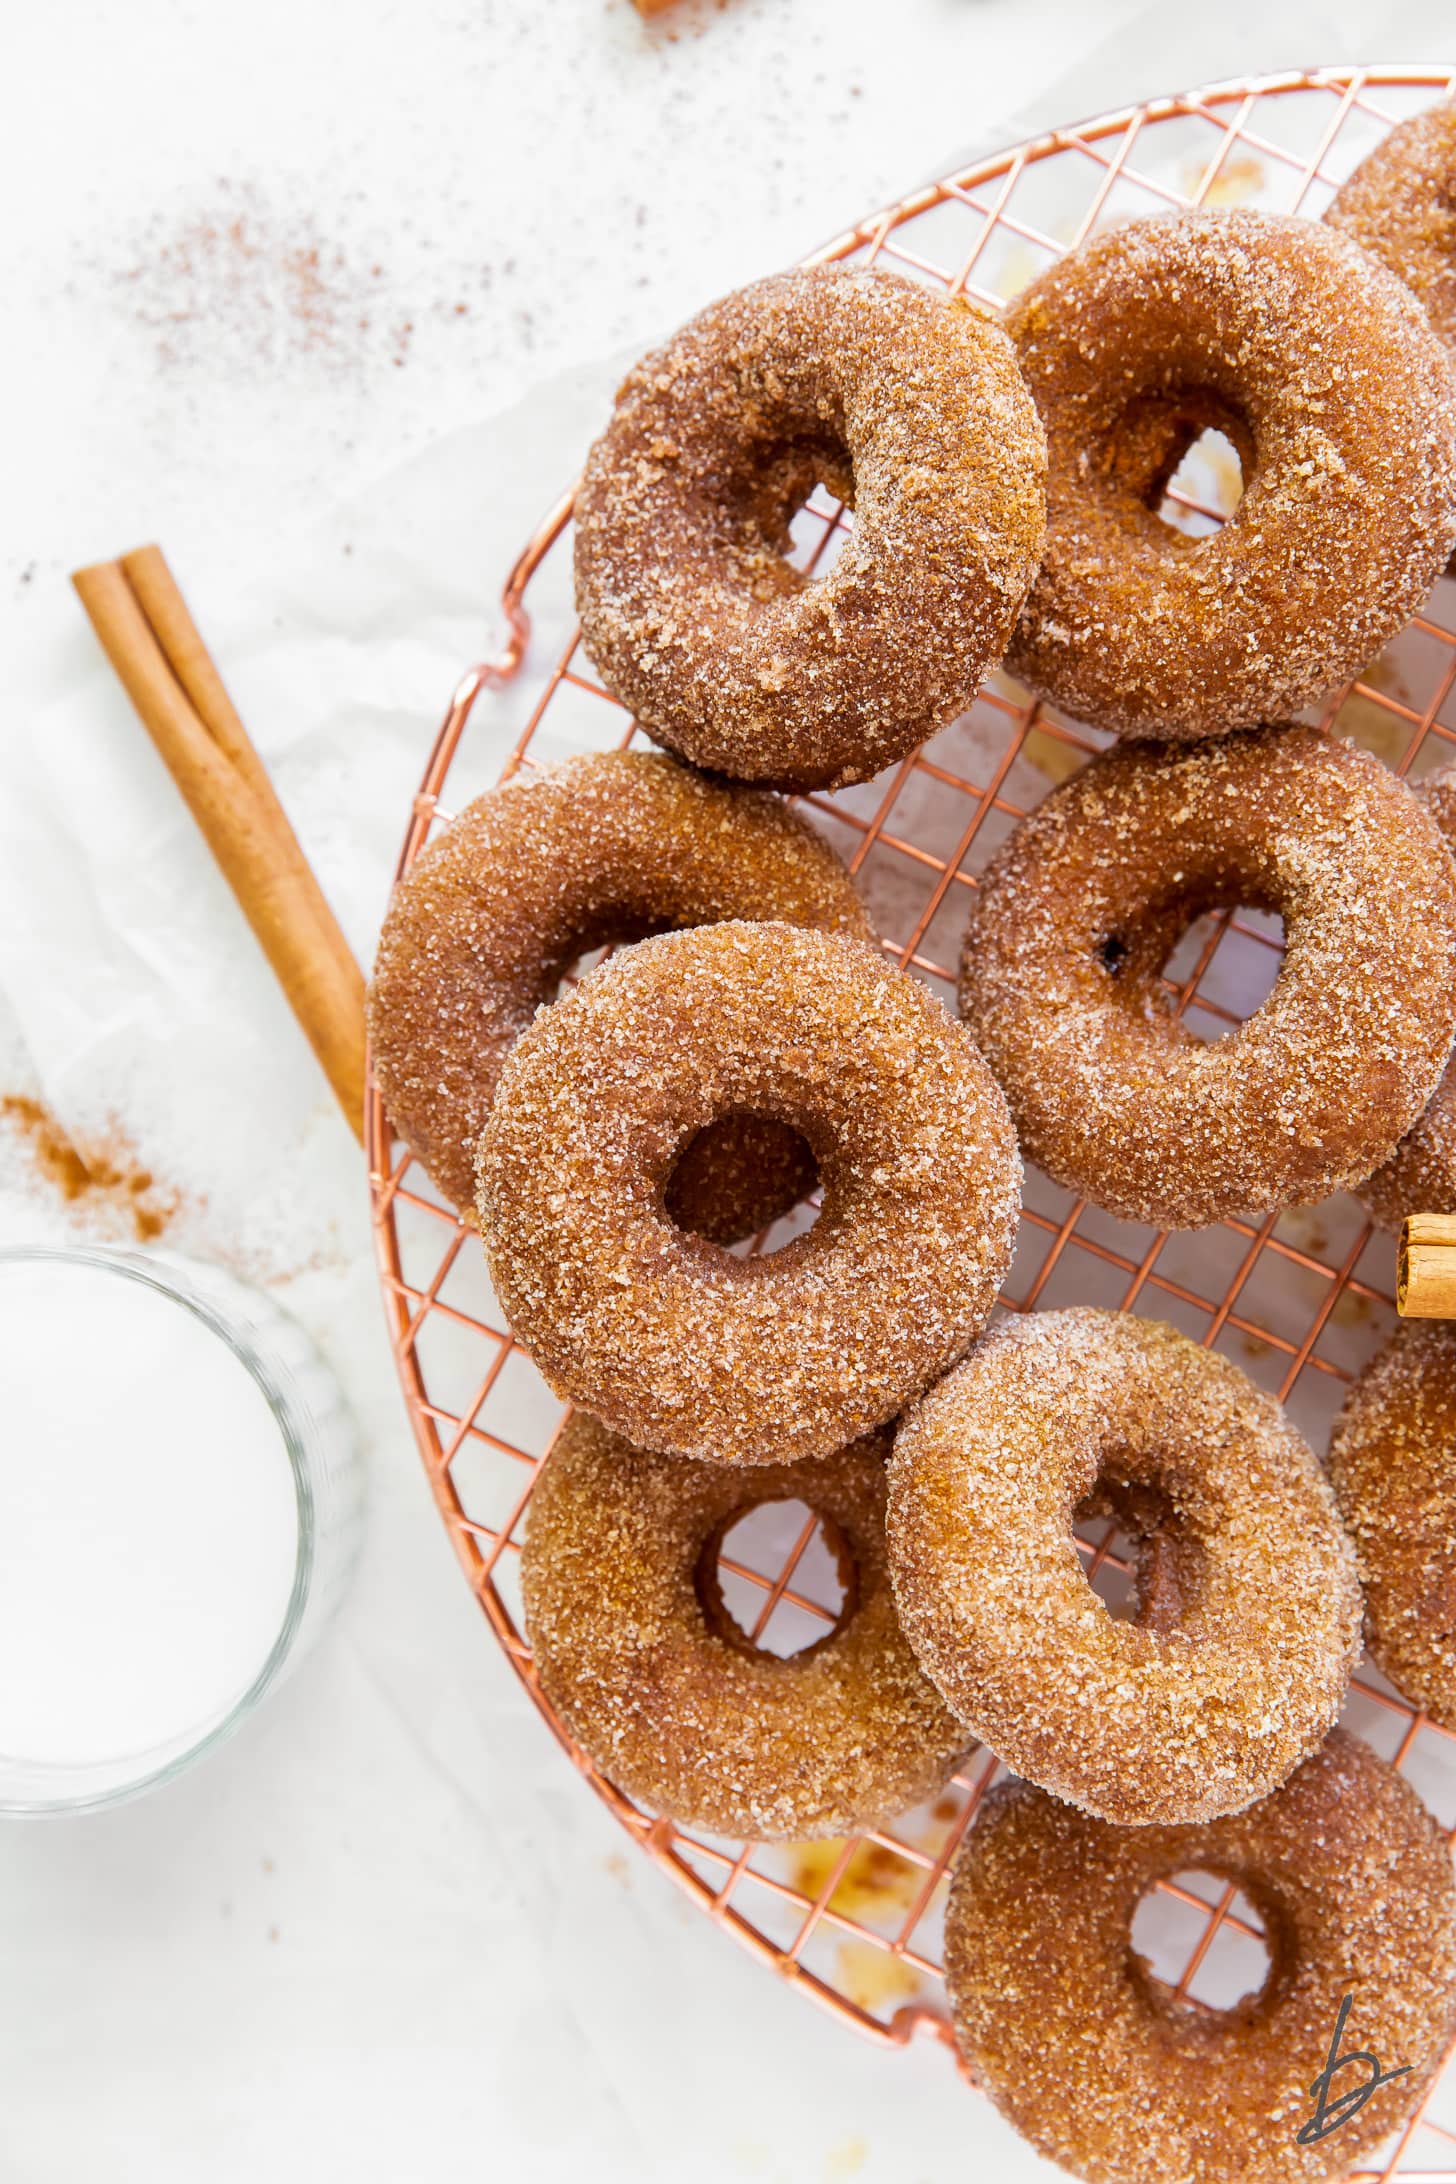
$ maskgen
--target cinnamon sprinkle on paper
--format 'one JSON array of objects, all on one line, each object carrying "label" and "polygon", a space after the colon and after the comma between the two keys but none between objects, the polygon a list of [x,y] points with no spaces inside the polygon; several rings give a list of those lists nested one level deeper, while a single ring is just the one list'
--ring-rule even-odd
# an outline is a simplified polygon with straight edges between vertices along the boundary
[{"label": "cinnamon sprinkle on paper", "polygon": [[0,1114],[26,1141],[37,1171],[67,1203],[90,1215],[100,1216],[107,1228],[129,1230],[138,1242],[152,1242],[162,1234],[178,1209],[178,1195],[163,1188],[139,1160],[119,1129],[113,1128],[104,1143],[88,1143],[83,1151],[44,1103],[29,1095],[0,1095]]},{"label": "cinnamon sprinkle on paper", "polygon": [[337,362],[356,352],[369,328],[384,269],[374,264],[361,273],[307,215],[282,214],[253,189],[226,185],[179,219],[154,220],[141,236],[135,261],[121,273],[139,323],[156,331],[159,362],[165,366],[185,361],[195,349],[217,350],[258,363],[278,363],[290,356],[310,354]]},{"label": "cinnamon sprinkle on paper", "polygon": [[165,371],[220,367],[252,377],[259,370],[301,365],[335,377],[354,377],[380,366],[404,367],[424,323],[461,325],[473,308],[459,286],[490,288],[491,267],[456,268],[447,291],[402,292],[394,273],[364,242],[252,184],[219,180],[189,202],[159,210],[122,246],[126,254],[103,269],[119,301],[137,325],[155,337],[157,365]]}]

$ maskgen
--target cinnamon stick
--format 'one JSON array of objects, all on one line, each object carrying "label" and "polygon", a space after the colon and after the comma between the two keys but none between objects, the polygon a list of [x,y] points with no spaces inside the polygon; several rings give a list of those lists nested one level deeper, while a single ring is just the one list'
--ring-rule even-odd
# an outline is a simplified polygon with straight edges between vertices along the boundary
[{"label": "cinnamon stick", "polygon": [[151,547],[74,572],[72,581],[110,661],[205,837],[264,950],[356,1136],[363,1142],[364,1041],[364,980],[159,549]]},{"label": "cinnamon stick", "polygon": [[1404,1317],[1456,1319],[1456,1215],[1412,1213],[1403,1225],[1399,1247],[1397,1271],[1397,1310]]}]

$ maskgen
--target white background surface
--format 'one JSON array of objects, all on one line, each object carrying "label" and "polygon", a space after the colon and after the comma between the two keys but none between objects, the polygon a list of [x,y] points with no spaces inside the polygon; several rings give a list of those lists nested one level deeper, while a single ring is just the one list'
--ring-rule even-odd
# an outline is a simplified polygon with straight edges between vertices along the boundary
[{"label": "white background surface", "polygon": [[[100,673],[63,581],[70,566],[156,535],[165,542],[357,944],[367,955],[423,749],[455,670],[490,640],[492,596],[514,545],[572,470],[611,383],[602,359],[640,347],[716,292],[791,258],[958,157],[1112,104],[1238,72],[1346,59],[1449,60],[1450,6],[1144,6],[1125,0],[689,0],[649,29],[623,0],[258,0],[233,11],[195,0],[4,1],[5,465],[0,546],[7,672],[0,749],[0,1093],[38,1088],[78,1132],[120,1124],[180,1203],[168,1240],[262,1279],[310,1325],[347,1383],[367,1448],[373,1528],[347,1614],[292,1685],[206,1769],[148,1802],[82,1823],[0,1830],[0,2178],[386,2184],[451,2176],[940,2181],[1043,2173],[931,2049],[882,2058],[830,2024],[709,1929],[628,1847],[563,1765],[485,1635],[418,1479],[375,1300],[359,1158],[145,740]],[[0,1132],[0,1238],[63,1234],[78,1221],[38,1183],[23,1144]],[[575,367],[571,384],[493,426],[492,416]],[[303,552],[313,574],[306,622],[288,577]]]}]

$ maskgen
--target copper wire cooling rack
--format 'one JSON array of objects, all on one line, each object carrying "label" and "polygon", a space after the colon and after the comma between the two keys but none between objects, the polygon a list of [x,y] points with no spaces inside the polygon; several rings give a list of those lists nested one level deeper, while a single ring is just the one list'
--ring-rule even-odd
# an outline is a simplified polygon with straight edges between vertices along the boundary
[{"label": "copper wire cooling rack", "polygon": [[[976,1751],[944,1797],[889,1829],[839,1843],[789,1847],[722,1841],[643,1812],[595,1770],[541,1694],[520,1622],[517,1561],[534,1475],[564,1415],[512,1338],[490,1292],[478,1244],[395,1138],[371,1085],[367,1143],[386,1310],[414,1429],[439,1510],[492,1630],[565,1750],[626,1830],[720,1926],[850,2025],[881,2042],[903,2043],[920,2030],[948,2040],[938,1960],[944,1874],[998,1763]],[[1293,73],[1166,98],[1046,135],[928,185],[836,238],[813,261],[879,262],[997,309],[1042,267],[1097,228],[1151,212],[1240,202],[1312,217],[1394,121],[1456,87],[1456,70],[1370,67]],[[1320,1449],[1350,1380],[1393,1326],[1393,1251],[1348,1199],[1188,1235],[1121,1224],[1032,1172],[1006,1307],[1017,1310],[1094,1301],[1165,1318],[1228,1355],[1278,1396]],[[978,872],[1018,818],[1105,740],[996,675],[963,718],[874,782],[806,801],[849,863],[890,954],[953,1005],[953,964]],[[496,779],[578,750],[633,743],[633,723],[602,688],[580,645],[571,604],[569,493],[526,546],[504,590],[505,646],[461,680],[427,763],[405,836],[401,873],[451,811]],[[1309,716],[1417,777],[1456,748],[1456,583],[1443,578],[1427,607],[1368,669]],[[749,1635],[783,1653],[834,1619],[833,1567],[810,1512],[774,1510],[745,1525],[724,1548],[725,1594]],[[1220,2007],[1259,1980],[1258,1917],[1229,1884],[1192,1874],[1165,1882],[1137,1938],[1175,1994]],[[1189,1023],[1212,1037],[1256,1006],[1278,967],[1278,922],[1236,908],[1199,921],[1167,968]],[[1345,1718],[1409,1776],[1448,1831],[1456,1834],[1456,1740],[1414,1711],[1367,1664]],[[1364,2177],[1456,2179],[1456,2071],[1449,2078]],[[1213,527],[1238,495],[1230,450],[1206,440],[1174,479],[1163,514],[1189,531]],[[820,490],[795,520],[796,559],[808,571],[825,568],[850,521]],[[1127,1542],[1095,1525],[1083,1543],[1089,1573],[1114,1610],[1131,1583]]]}]

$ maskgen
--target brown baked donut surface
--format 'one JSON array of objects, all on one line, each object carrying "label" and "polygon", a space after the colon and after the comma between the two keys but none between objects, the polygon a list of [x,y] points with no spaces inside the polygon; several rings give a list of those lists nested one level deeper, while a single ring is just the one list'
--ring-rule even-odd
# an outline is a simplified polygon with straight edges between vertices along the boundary
[{"label": "brown baked donut surface", "polygon": [[1412,288],[1436,330],[1456,359],[1456,101],[1446,101],[1396,124],[1338,192],[1324,217],[1370,253]]},{"label": "brown baked donut surface", "polygon": [[[887,1436],[866,1438],[815,1462],[743,1471],[643,1453],[576,1412],[539,1472],[532,1494],[521,1572],[527,1630],[543,1691],[606,1776],[653,1810],[725,1835],[796,1839],[839,1835],[886,1822],[942,1787],[971,1741],[919,1668],[897,1620],[883,1549]],[[818,1514],[839,1556],[847,1588],[841,1620],[805,1651],[781,1658],[753,1646],[725,1609],[716,1574],[719,1543],[737,1518],[772,1501],[801,1501]]]},{"label": "brown baked donut surface", "polygon": [[1456,1325],[1440,1322],[1407,1322],[1352,1386],[1330,1444],[1330,1474],[1345,1523],[1354,1539],[1364,1588],[1367,1638],[1372,1655],[1394,1684],[1437,1722],[1456,1730]]},{"label": "brown baked donut surface", "polygon": [[[1048,436],[1047,546],[1006,658],[1013,671],[1071,715],[1132,736],[1188,741],[1296,712],[1325,689],[1362,669],[1421,603],[1456,540],[1456,411],[1443,347],[1409,290],[1344,236],[1314,222],[1240,209],[1139,220],[1097,235],[1045,272],[1014,303],[1007,322]],[[1240,454],[1244,477],[1239,506],[1216,534],[1194,540],[1159,519],[1163,490],[1186,449],[1208,426],[1223,430]]]},{"label": "brown baked donut surface", "polygon": [[[606,944],[635,941],[647,933],[736,917],[772,918],[860,938],[870,938],[870,925],[842,863],[812,826],[772,794],[714,783],[660,753],[584,754],[514,780],[476,799],[429,844],[396,889],[383,926],[369,996],[370,1058],[392,1122],[455,1206],[474,1212],[475,1151],[506,1055],[578,957]],[[753,1233],[794,1204],[815,1180],[812,1159],[799,1133],[771,1119],[731,1115],[687,1147],[668,1186],[669,1202],[681,1225],[724,1243]]]},{"label": "brown baked donut surface", "polygon": [[[1201,1822],[1244,1807],[1272,1790],[1317,1746],[1337,1716],[1360,1645],[1360,1602],[1353,1557],[1315,1456],[1275,1403],[1227,1360],[1160,1322],[1080,1307],[1027,1314],[996,1326],[962,1363],[909,1408],[897,1431],[890,1473],[889,1555],[901,1620],[928,1674],[975,1735],[1019,1773],[1080,1808],[1125,1824]],[[1073,1518],[1092,1498],[1141,1540],[1136,1618],[1115,1618],[1089,1584],[1073,1538]]]},{"label": "brown baked donut surface", "polygon": [[[1456,1062],[1449,1063],[1427,1106],[1387,1161],[1358,1188],[1357,1194],[1372,1219],[1384,1229],[1397,1231],[1411,1212],[1456,1212]],[[1433,817],[1449,849],[1456,849],[1456,764],[1448,764],[1426,777],[1414,792]]]},{"label": "brown baked donut surface", "polygon": [[[1020,1202],[1020,1164],[1006,1104],[970,1040],[936,1000],[872,946],[790,926],[728,922],[650,939],[613,957],[532,1024],[508,1057],[480,1146],[480,1223],[495,1287],[511,1326],[551,1385],[641,1447],[728,1464],[779,1462],[824,1456],[887,1421],[963,1352],[988,1318],[1009,1262]],[[801,1130],[819,1163],[824,1203],[816,1224],[776,1253],[743,1260],[679,1229],[664,1208],[663,1189],[681,1144],[726,1111],[768,1114]]]},{"label": "brown baked donut surface", "polygon": [[[1307,2184],[1344,2174],[1409,2115],[1437,2070],[1456,2018],[1456,1893],[1448,1845],[1410,1786],[1361,1741],[1337,1730],[1277,1793],[1238,1815],[1193,1828],[1119,1828],[1083,1815],[1025,1783],[992,1790],[957,1859],[946,1917],[946,1973],[958,2042],[969,2068],[1000,2109],[1040,2152],[1091,2184]],[[1161,1880],[1197,1870],[1237,1883],[1261,1914],[1272,1965],[1263,1987],[1225,2012],[1176,2001],[1132,1947],[1137,1904]],[[1384,2070],[1406,2069],[1325,2137],[1300,2143],[1316,2112],[1312,2086],[1326,2066],[1341,2004],[1351,1997],[1342,2050],[1372,2052]],[[1358,2062],[1331,2087],[1336,2101],[1369,2075]]]},{"label": "brown baked donut surface", "polygon": [[[1406,786],[1372,755],[1303,727],[1243,733],[1190,747],[1124,744],[1098,755],[1023,820],[983,875],[963,943],[961,1010],[1007,1096],[1025,1153],[1061,1183],[1126,1218],[1179,1228],[1322,1196],[1364,1182],[1421,1114],[1442,1076],[1456,1020],[1456,872],[1433,818]],[[1268,999],[1238,1028],[1209,1043],[1186,1028],[1159,973],[1194,915],[1235,904],[1281,913],[1285,929],[1285,960]]]},{"label": "brown baked donut surface", "polygon": [[[1041,428],[1006,335],[974,306],[880,269],[829,266],[774,276],[713,305],[627,375],[610,425],[590,453],[576,502],[575,582],[586,648],[608,686],[653,738],[708,769],[779,786],[835,785],[868,778],[958,715],[1001,655],[1042,549],[1046,455]],[[854,507],[854,529],[823,580],[810,580],[787,561],[790,518],[819,481]]]}]

